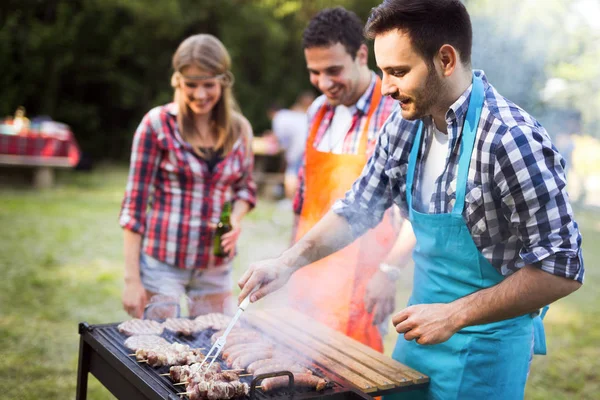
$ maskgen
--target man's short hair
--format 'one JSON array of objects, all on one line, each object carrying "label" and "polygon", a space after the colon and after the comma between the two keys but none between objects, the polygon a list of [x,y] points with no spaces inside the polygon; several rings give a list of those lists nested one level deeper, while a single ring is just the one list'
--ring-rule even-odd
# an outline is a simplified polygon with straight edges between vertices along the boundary
[{"label": "man's short hair", "polygon": [[312,18],[303,33],[302,45],[304,49],[316,47],[328,47],[340,43],[344,46],[346,50],[354,59],[360,46],[365,43],[363,32],[363,23],[356,14],[341,7],[323,9]]},{"label": "man's short hair", "polygon": [[444,44],[448,44],[456,48],[461,58],[463,65],[470,65],[471,61],[472,33],[472,28],[469,15],[465,7],[460,0],[384,0],[382,4],[372,9],[365,28],[365,35],[372,40],[378,35],[397,29],[408,33],[415,51],[421,55],[430,66],[433,62],[433,58]]}]

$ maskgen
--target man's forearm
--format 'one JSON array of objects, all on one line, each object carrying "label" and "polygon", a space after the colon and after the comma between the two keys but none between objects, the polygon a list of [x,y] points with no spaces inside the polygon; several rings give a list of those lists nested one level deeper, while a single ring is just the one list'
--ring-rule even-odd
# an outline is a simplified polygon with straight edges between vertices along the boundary
[{"label": "man's forearm", "polygon": [[476,292],[451,303],[453,311],[450,316],[461,329],[468,326],[484,324],[512,318],[533,312],[575,291],[581,286],[579,282],[553,275],[533,266],[526,266],[495,286]]},{"label": "man's forearm", "polygon": [[282,254],[281,259],[288,265],[294,268],[299,268],[317,261],[330,255],[343,248],[354,240],[350,226],[345,218],[336,214],[330,210],[317,224],[289,249]]}]

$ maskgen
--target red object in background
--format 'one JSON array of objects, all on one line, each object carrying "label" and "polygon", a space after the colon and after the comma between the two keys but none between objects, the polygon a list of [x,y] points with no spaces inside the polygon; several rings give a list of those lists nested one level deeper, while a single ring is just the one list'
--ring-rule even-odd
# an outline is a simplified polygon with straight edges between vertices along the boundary
[{"label": "red object in background", "polygon": [[28,165],[41,165],[46,164],[50,165],[75,167],[78,163],[81,156],[81,152],[72,132],[68,131],[68,134],[60,136],[60,138],[26,132],[22,132],[18,135],[12,135],[0,134],[0,158],[4,157],[8,157],[15,160],[14,164]]}]

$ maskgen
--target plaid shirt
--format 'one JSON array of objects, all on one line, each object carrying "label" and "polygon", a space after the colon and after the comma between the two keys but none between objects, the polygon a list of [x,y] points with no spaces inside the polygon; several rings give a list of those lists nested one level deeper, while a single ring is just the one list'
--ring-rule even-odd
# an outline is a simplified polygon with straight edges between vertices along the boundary
[{"label": "plaid shirt", "polygon": [[173,103],[152,109],[143,119],[134,136],[129,176],[120,216],[120,226],[143,236],[143,252],[168,264],[187,269],[213,267],[229,262],[228,258],[215,257],[212,253],[212,242],[223,204],[227,201],[245,200],[253,207],[256,200],[256,186],[252,179],[253,158],[248,150],[250,145],[248,138],[252,136],[251,126],[246,119],[242,120],[243,131],[231,151],[215,166],[211,174],[205,161],[195,155],[190,145],[182,139],[177,126],[177,106]]},{"label": "plaid shirt", "polygon": [[[343,145],[342,154],[357,154],[359,149],[361,134],[363,133],[367,119],[367,115],[371,105],[371,99],[376,81],[376,74],[372,71],[372,78],[369,86],[365,92],[359,99],[355,105],[356,109],[353,115],[351,126],[344,139]],[[375,148],[378,133],[395,106],[395,100],[384,96],[381,99],[369,123],[368,130],[368,136],[367,155],[371,155]],[[331,106],[327,103],[325,95],[320,95],[313,103],[308,111],[309,130],[311,129],[316,115],[321,107],[325,105],[327,108],[317,132],[313,146],[317,148],[323,139],[334,116],[335,112],[335,107]],[[305,186],[305,162],[303,162],[298,174],[299,182],[299,186],[294,198],[293,207],[295,213],[300,214],[303,206]]]},{"label": "plaid shirt", "polygon": [[[484,81],[485,98],[470,166],[463,216],[477,248],[502,275],[507,276],[526,265],[535,265],[550,273],[583,282],[584,268],[581,253],[581,236],[566,191],[565,162],[551,142],[545,129],[526,112],[499,94],[487,81],[482,71],[475,71]],[[386,209],[395,202],[407,216],[406,181],[409,155],[418,126],[416,121],[403,120],[398,106],[384,126],[375,151],[362,175],[343,199],[334,204],[333,209],[349,221],[356,236],[377,224]],[[444,171],[437,181],[429,205],[428,213],[448,213],[453,207],[462,128],[468,106],[471,90],[470,86],[446,113],[449,139],[449,150]],[[424,121],[424,138],[418,160],[422,159],[424,150],[431,138],[431,117]],[[422,166],[419,161],[416,168],[415,190],[418,197]]]}]

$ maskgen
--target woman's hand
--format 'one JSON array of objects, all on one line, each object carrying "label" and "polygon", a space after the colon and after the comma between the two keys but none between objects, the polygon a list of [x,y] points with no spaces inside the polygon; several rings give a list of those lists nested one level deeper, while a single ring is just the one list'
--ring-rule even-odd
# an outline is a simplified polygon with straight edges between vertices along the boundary
[{"label": "woman's hand", "polygon": [[225,252],[230,255],[233,255],[236,247],[237,241],[240,235],[241,231],[241,226],[239,221],[231,217],[230,221],[232,226],[232,230],[221,236],[221,244]]},{"label": "woman's hand", "polygon": [[142,318],[145,307],[148,302],[146,291],[139,279],[128,282],[126,281],[122,297],[122,302],[124,310],[131,316],[134,318]]}]

